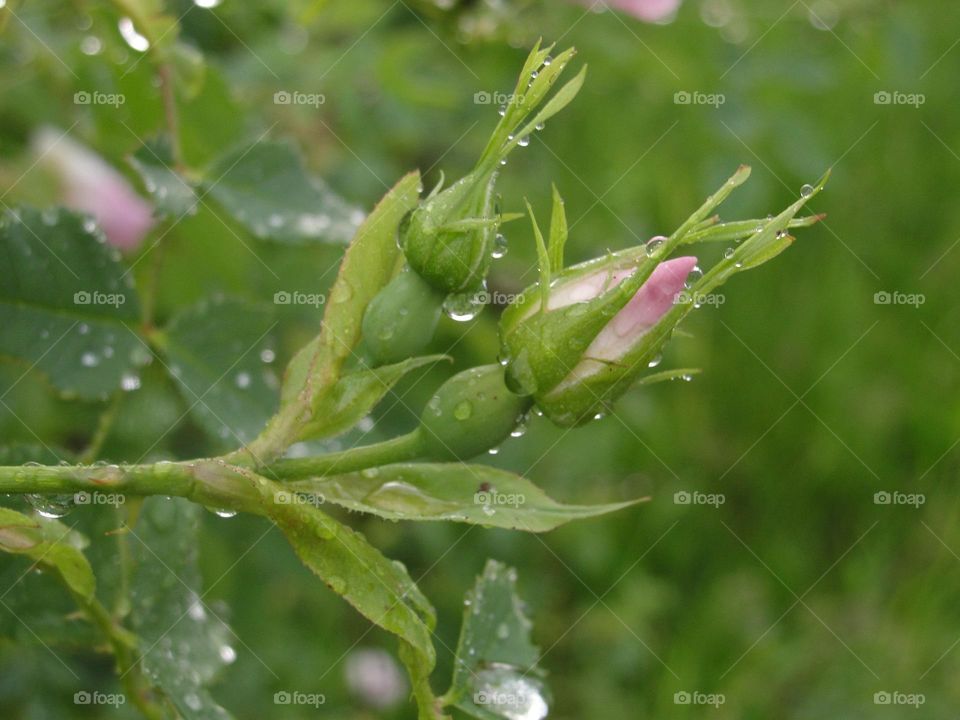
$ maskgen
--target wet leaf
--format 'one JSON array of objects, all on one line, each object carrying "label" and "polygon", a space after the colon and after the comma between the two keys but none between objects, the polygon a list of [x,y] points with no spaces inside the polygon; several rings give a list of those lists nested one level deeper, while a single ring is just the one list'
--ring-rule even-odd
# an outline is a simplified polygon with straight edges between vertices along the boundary
[{"label": "wet leaf", "polygon": [[455,463],[389,465],[347,474],[287,483],[284,487],[301,492],[315,494],[334,504],[394,520],[445,520],[534,532],[546,532],[570,521],[602,515],[630,506],[638,501],[596,505],[567,505],[557,502],[528,480],[510,472],[485,466]]},{"label": "wet leaf", "polygon": [[443,354],[410,359],[394,364],[371,369],[364,368],[343,375],[329,393],[324,395],[315,412],[313,421],[305,425],[300,435],[301,439],[311,439],[329,437],[345,432],[354,426],[372,410],[401,378],[413,370],[444,359]]},{"label": "wet leaf", "polygon": [[206,688],[223,666],[233,661],[235,654],[230,644],[231,632],[220,616],[202,597],[201,577],[198,565],[200,507],[181,499],[150,498],[145,501],[138,523],[131,531],[130,547],[134,565],[131,581],[131,624],[141,639],[142,668],[150,680],[163,690],[184,720],[228,720],[232,716],[214,700]]},{"label": "wet leaf", "polygon": [[43,567],[55,573],[74,594],[86,600],[93,598],[96,584],[92,569],[82,552],[87,543],[86,539],[60,522],[36,516],[28,516],[6,508],[0,508],[0,551],[27,556]]},{"label": "wet leaf", "polygon": [[195,213],[198,199],[193,187],[174,169],[175,163],[170,146],[169,138],[161,136],[143,145],[129,158],[129,162],[142,178],[145,188],[150,195],[158,217],[167,217],[176,220]]},{"label": "wet leaf", "polygon": [[234,299],[218,298],[204,301],[177,314],[161,338],[166,357],[166,367],[177,383],[192,414],[203,427],[222,443],[234,446],[246,442],[256,436],[276,408],[279,381],[271,364],[274,352],[271,332],[275,324],[270,308]]},{"label": "wet leaf", "polygon": [[215,162],[200,186],[235,219],[250,230],[256,237],[290,243],[316,242],[346,243],[352,238],[364,214],[336,194],[320,179],[308,175],[298,152],[287,143],[264,141],[234,150]]},{"label": "wet leaf", "polygon": [[23,208],[4,212],[0,221],[0,255],[3,259],[3,281],[0,285],[0,354],[16,357],[45,373],[54,386],[65,393],[87,399],[100,399],[121,386],[121,378],[134,370],[136,356],[144,347],[134,334],[139,318],[139,300],[116,251],[106,245],[103,234],[88,217],[62,209],[39,210]]},{"label": "wet leaf", "polygon": [[516,571],[494,560],[488,560],[483,573],[465,599],[464,619],[456,654],[452,684],[444,700],[472,716],[486,720],[508,719],[541,720],[548,714],[549,697],[536,664],[541,652],[530,640],[532,624],[516,591]]}]

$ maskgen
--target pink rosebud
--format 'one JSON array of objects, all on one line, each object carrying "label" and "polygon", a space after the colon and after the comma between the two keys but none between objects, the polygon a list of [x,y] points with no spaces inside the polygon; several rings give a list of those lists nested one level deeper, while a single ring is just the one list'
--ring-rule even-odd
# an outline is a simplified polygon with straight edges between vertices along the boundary
[{"label": "pink rosebud", "polygon": [[605,6],[611,9],[625,13],[645,22],[652,23],[663,21],[673,16],[683,0],[579,0],[583,4],[587,5],[592,9],[601,8]]},{"label": "pink rosebud", "polygon": [[[624,356],[660,319],[674,304],[678,294],[684,290],[687,277],[697,264],[697,257],[683,256],[660,263],[631,299],[596,336],[585,351],[582,359],[559,387],[575,382]],[[584,300],[592,299],[605,290],[617,285],[633,273],[633,269],[613,272],[601,271],[576,283],[583,289],[589,283],[595,288],[595,292]]]},{"label": "pink rosebud", "polygon": [[106,163],[100,156],[69,137],[51,128],[43,128],[35,134],[33,145],[40,159],[54,170],[62,181],[63,201],[67,207],[91,214],[103,230],[109,243],[125,251],[135,250],[153,224],[152,207],[136,193],[126,179]]}]

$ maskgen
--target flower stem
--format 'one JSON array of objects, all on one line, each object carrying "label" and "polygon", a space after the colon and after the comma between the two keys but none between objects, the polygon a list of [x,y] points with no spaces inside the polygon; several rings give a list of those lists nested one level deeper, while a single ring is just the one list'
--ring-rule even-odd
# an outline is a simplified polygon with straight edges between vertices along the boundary
[{"label": "flower stem", "polygon": [[315,457],[284,459],[279,460],[269,466],[269,474],[281,480],[291,480],[351,472],[372,467],[417,459],[423,455],[421,434],[417,429],[405,435],[368,446],[363,446],[343,451]]}]

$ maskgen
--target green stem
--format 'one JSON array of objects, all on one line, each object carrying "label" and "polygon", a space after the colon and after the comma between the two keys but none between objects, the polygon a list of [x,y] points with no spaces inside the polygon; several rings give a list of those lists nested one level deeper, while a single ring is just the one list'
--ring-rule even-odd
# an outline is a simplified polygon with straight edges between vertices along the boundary
[{"label": "green stem", "polygon": [[259,496],[251,479],[251,470],[274,480],[292,480],[343,473],[420,458],[424,455],[421,432],[417,430],[405,435],[378,443],[316,457],[281,459],[262,467],[255,467],[253,461],[234,455],[229,462],[224,458],[201,459],[181,462],[163,462],[143,465],[47,466],[42,465],[0,466],[0,493],[64,494],[89,493],[141,496],[159,495],[183,497],[211,507],[221,507],[262,514]]},{"label": "green stem", "polygon": [[417,459],[423,455],[421,434],[418,429],[405,435],[378,443],[320,456],[278,460],[270,465],[268,474],[282,480],[291,480],[352,472],[368,468]]},{"label": "green stem", "polygon": [[99,456],[116,419],[123,397],[123,392],[117,392],[113,397],[107,407],[100,416],[93,435],[87,447],[77,459],[82,464],[89,464],[96,460]]}]

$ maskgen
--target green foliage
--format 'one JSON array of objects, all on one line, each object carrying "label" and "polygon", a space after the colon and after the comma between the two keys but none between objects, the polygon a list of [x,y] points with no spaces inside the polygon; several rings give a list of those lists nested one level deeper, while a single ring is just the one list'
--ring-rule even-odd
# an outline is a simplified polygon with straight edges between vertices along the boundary
[{"label": "green foliage", "polygon": [[121,262],[117,252],[108,247],[92,219],[61,209],[38,210],[23,208],[5,211],[0,221],[0,250],[5,258],[6,278],[0,285],[0,352],[42,370],[56,388],[73,396],[88,399],[102,398],[121,387],[123,375],[134,372],[143,349],[134,332],[139,319],[139,300],[130,275]]},{"label": "green foliage", "polygon": [[[29,234],[0,244],[0,483],[12,482],[10,468],[64,488],[77,470],[57,464],[80,456],[144,468],[142,482],[167,489],[166,461],[240,449],[221,464],[176,468],[201,486],[236,483],[258,472],[291,493],[323,486],[330,521],[349,525],[383,555],[400,559],[437,609],[435,685],[460,670],[459,704],[439,707],[423,651],[400,641],[422,719],[491,710],[475,704],[476,680],[453,660],[463,587],[491,555],[514,565],[534,606],[542,657],[511,643],[508,664],[532,658],[550,672],[550,717],[694,717],[702,709],[677,707],[676,692],[723,691],[722,718],[872,717],[878,689],[919,691],[927,696],[921,716],[948,717],[958,704],[956,625],[956,29],[942,8],[920,2],[682,3],[675,22],[648,24],[572,2],[434,3],[420,0],[389,7],[373,0],[346,3],[6,3],[1,12],[0,186],[7,211],[52,207],[64,199],[54,176],[30,145],[36,128],[53,125],[102,155],[155,207],[159,220],[138,250],[115,262],[73,229],[36,234],[89,284],[81,285]],[[332,206],[343,208],[344,229],[395,180],[418,166],[428,188],[437,185],[439,166],[451,179],[503,149],[495,102],[474,102],[474,94],[512,91],[518,70],[539,35],[577,46],[591,73],[574,103],[516,148],[496,180],[502,212],[551,204],[551,183],[563,194],[569,231],[562,253],[546,242],[553,278],[568,266],[611,252],[633,266],[645,256],[645,238],[669,232],[733,166],[749,162],[754,180],[685,231],[677,252],[723,268],[722,307],[706,304],[683,321],[659,367],[703,367],[693,383],[652,383],[693,374],[685,369],[649,371],[600,420],[569,433],[531,416],[526,436],[505,441],[489,465],[441,465],[384,445],[413,428],[423,408],[449,374],[492,362],[503,295],[511,297],[538,278],[535,236],[525,221],[502,226],[510,253],[488,266],[487,310],[471,323],[423,321],[395,356],[370,354],[364,324],[380,288],[401,269],[396,224],[356,277],[370,275],[371,291],[342,317],[348,348],[336,361],[315,337],[338,316],[335,305],[270,307],[278,291],[332,298],[330,287],[350,233],[302,235],[269,226]],[[150,579],[142,537],[222,619],[228,601],[238,662],[200,685],[175,675],[136,693],[117,683],[116,662],[131,645],[111,642],[50,568],[24,573],[36,561],[28,556],[0,555],[0,717],[137,718],[135,697],[155,701],[166,716],[191,716],[187,696],[221,704],[237,717],[312,718],[313,707],[277,706],[279,689],[324,693],[330,718],[415,717],[405,686],[381,702],[357,686],[355,663],[373,647],[394,644],[382,631],[303,570],[282,533],[245,513],[229,521],[181,500],[147,500],[138,520],[134,493],[115,507],[77,506],[61,524],[91,539],[85,551],[109,620],[129,634],[149,611],[124,589],[124,567]],[[417,522],[456,502],[476,515],[473,492],[521,482],[532,515],[537,491],[594,508],[649,494],[654,502],[586,523],[570,523],[546,537],[452,522]],[[110,286],[109,277],[128,274],[137,297],[121,308],[89,308],[89,346],[72,334],[39,342],[42,329],[71,326],[73,291]],[[245,393],[223,345],[270,320],[271,361],[245,368],[258,383]],[[804,184],[834,165],[828,193],[810,199],[806,216],[735,255]],[[246,451],[230,430],[254,436],[279,403],[265,373],[280,373],[307,342],[312,349],[291,369],[277,431]],[[216,197],[224,161],[263,142],[280,146]],[[181,526],[199,557],[177,543],[157,544],[154,513],[167,506],[192,521]],[[392,472],[430,500],[399,523],[376,516],[384,504],[404,510]],[[125,691],[125,707],[79,707],[70,701],[79,688]],[[873,493],[898,488],[927,494],[922,508],[872,503]],[[923,106],[873,104],[877,90],[923,92]],[[724,493],[720,508],[671,503],[674,492]],[[675,94],[699,90],[724,93],[721,106],[676,105]],[[923,306],[874,305],[875,292],[923,293]],[[146,53],[129,47],[117,31],[122,16],[153,44]],[[103,349],[112,331],[121,344],[110,362],[86,368],[82,355]],[[323,93],[320,106],[271,102],[277,92]],[[74,92],[124,93],[121,105],[73,102]],[[286,464],[327,458],[325,470],[279,477]],[[313,512],[290,514],[291,530],[310,542]],[[2,504],[45,523],[28,510],[18,491]],[[342,506],[331,489],[341,474],[351,478]],[[73,255],[106,264],[86,278]],[[188,387],[167,370],[176,364],[192,371]],[[448,354],[455,362],[423,365],[413,359]],[[187,598],[151,586],[182,611]],[[48,264],[24,264],[22,245]]]},{"label": "green foliage", "polygon": [[292,482],[287,485],[293,491],[356,511],[369,513],[392,520],[444,520],[532,532],[546,532],[573,520],[598,516],[630,506],[633,502],[591,506],[562,504],[552,499],[532,482],[510,472],[481,465],[416,463],[386,465],[357,472]]},{"label": "green foliage", "polygon": [[460,709],[481,720],[495,720],[506,717],[546,717],[549,700],[537,663],[541,652],[530,640],[532,624],[516,591],[517,571],[493,560],[487,562],[482,575],[478,577],[474,588],[466,595],[462,629],[456,653],[452,685],[445,698]]}]

